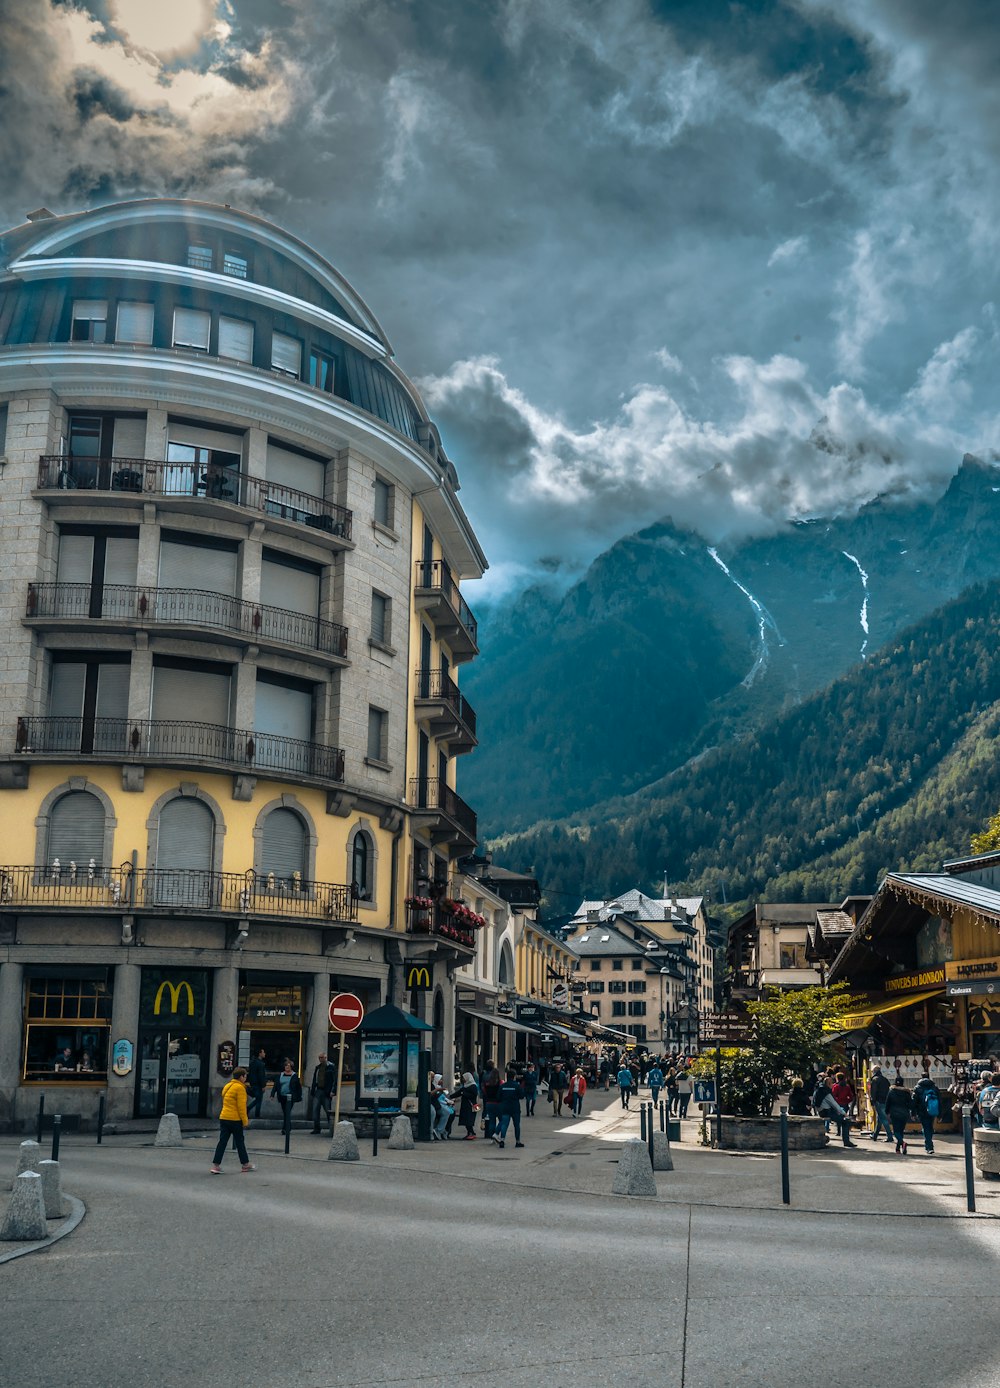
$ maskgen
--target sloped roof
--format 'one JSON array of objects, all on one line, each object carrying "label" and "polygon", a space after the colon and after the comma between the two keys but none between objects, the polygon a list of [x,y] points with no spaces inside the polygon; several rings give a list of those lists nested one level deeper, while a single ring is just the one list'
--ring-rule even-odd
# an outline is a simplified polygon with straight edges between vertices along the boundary
[{"label": "sloped roof", "polygon": [[703,897],[679,898],[652,898],[637,889],[632,889],[614,897],[601,900],[584,899],[575,914],[575,919],[586,919],[591,912],[598,912],[602,920],[612,914],[626,914],[640,921],[669,921],[678,907],[688,918],[697,914],[703,902]]},{"label": "sloped roof", "polygon": [[581,958],[608,957],[625,955],[644,956],[646,952],[634,942],[629,940],[611,926],[603,923],[593,923],[583,933],[574,937],[568,942]]}]

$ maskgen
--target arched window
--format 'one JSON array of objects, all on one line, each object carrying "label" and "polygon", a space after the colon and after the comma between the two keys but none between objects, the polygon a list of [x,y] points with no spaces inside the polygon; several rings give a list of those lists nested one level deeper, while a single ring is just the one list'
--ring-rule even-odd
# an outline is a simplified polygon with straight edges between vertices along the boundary
[{"label": "arched window", "polygon": [[295,811],[285,808],[277,808],[268,814],[262,825],[260,859],[260,873],[265,879],[272,873],[278,882],[291,882],[297,873],[301,882],[306,879],[308,863],[306,826],[301,818]]},{"label": "arched window", "polygon": [[366,831],[359,829],[354,834],[351,859],[351,884],[359,900],[371,901],[373,897],[373,865],[374,853],[371,839]]},{"label": "arched window", "polygon": [[71,791],[57,799],[50,812],[45,856],[47,867],[57,858],[63,870],[67,869],[70,862],[75,862],[79,871],[87,870],[92,859],[97,867],[103,867],[105,831],[105,809],[97,797],[86,791]]},{"label": "arched window", "polygon": [[157,876],[156,899],[161,904],[209,905],[212,899],[212,873],[214,858],[215,820],[211,810],[202,800],[187,796],[180,796],[167,802],[160,811],[156,857]]},{"label": "arched window", "polygon": [[498,982],[500,986],[509,988],[514,986],[514,973],[510,942],[505,940],[501,948],[498,969]]}]

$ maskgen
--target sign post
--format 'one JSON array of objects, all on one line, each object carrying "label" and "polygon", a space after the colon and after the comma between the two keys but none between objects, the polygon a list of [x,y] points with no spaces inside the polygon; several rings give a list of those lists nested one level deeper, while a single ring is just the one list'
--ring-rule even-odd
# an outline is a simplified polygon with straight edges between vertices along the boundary
[{"label": "sign post", "polygon": [[360,999],[349,993],[339,993],[331,999],[329,1007],[329,1021],[331,1030],[337,1031],[340,1035],[338,1058],[334,1127],[339,1123],[340,1105],[345,1039],[345,1035],[356,1030],[364,1018],[364,1007]]}]

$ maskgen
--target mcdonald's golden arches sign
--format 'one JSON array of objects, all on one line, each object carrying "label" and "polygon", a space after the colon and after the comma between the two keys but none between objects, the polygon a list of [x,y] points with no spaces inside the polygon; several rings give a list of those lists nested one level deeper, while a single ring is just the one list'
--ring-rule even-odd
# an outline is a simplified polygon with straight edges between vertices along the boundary
[{"label": "mcdonald's golden arches sign", "polygon": [[407,964],[405,979],[405,986],[407,990],[415,992],[427,992],[431,990],[431,973],[427,964],[412,962]]},{"label": "mcdonald's golden arches sign", "polygon": [[177,1025],[192,1026],[204,1025],[206,1019],[208,986],[205,970],[180,971],[153,969],[143,969],[140,1000],[140,1020],[144,1025],[161,1026]]}]

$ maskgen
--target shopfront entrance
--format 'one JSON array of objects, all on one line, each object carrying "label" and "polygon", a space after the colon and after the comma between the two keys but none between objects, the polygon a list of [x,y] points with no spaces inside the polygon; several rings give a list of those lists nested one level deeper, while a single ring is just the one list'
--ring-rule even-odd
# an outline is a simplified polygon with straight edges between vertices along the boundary
[{"label": "shopfront entrance", "polygon": [[304,1036],[304,988],[296,983],[255,980],[241,984],[239,1004],[238,1064],[247,1064],[263,1050],[268,1075],[271,1079],[280,1071],[286,1058],[290,1059],[297,1073],[301,1075],[305,1059],[303,1052]]},{"label": "shopfront entrance", "polygon": [[184,1116],[205,1116],[209,1073],[209,1021],[210,978],[207,971],[143,969],[140,995],[138,1058],[134,1112],[137,1117],[157,1117],[168,1111]]}]

